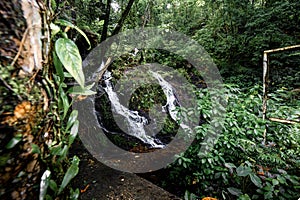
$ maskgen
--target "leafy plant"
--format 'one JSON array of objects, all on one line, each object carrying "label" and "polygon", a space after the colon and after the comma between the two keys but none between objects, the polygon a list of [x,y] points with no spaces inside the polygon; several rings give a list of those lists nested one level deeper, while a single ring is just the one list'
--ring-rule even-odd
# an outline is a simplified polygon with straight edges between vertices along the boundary
[{"label": "leafy plant", "polygon": [[[53,51],[53,65],[55,68],[56,72],[53,76],[53,81],[48,78],[46,83],[45,83],[48,93],[54,100],[50,106],[50,111],[48,115],[55,123],[53,129],[54,139],[47,142],[48,153],[40,155],[43,161],[47,164],[48,168],[42,177],[40,185],[40,199],[52,199],[63,196],[69,196],[70,199],[77,199],[79,196],[79,189],[74,190],[71,188],[67,191],[69,183],[78,174],[79,158],[75,155],[70,164],[67,154],[78,133],[79,120],[77,120],[78,112],[77,110],[70,111],[73,100],[71,102],[69,95],[87,95],[96,94],[90,90],[93,85],[84,87],[85,80],[82,68],[82,60],[77,47],[73,41],[67,38],[67,32],[69,28],[74,28],[89,42],[86,35],[79,28],[64,20],[57,20],[55,24],[51,24],[52,34],[52,38],[55,42],[55,51]],[[66,84],[71,76],[80,85],[68,88]],[[40,148],[34,147],[36,153],[41,153]],[[69,27],[62,31],[58,25]],[[69,166],[67,170],[65,172],[65,166]],[[58,187],[58,183],[62,182]]]},{"label": "leafy plant", "polygon": [[[199,152],[201,148],[203,138],[206,136],[209,124],[205,123],[196,128],[197,134],[197,138],[190,147],[184,154],[178,155],[177,161],[169,168],[170,172],[170,182],[176,181],[180,186],[197,195],[214,196],[225,199],[235,198],[244,199],[278,198],[280,199],[296,197],[299,183],[299,175],[295,174],[295,170],[299,170],[299,165],[296,164],[300,157],[296,152],[299,147],[299,130],[297,125],[284,125],[276,123],[269,124],[268,135],[268,144],[262,144],[263,134],[266,122],[262,121],[261,117],[262,115],[260,106],[262,102],[262,98],[259,94],[260,87],[256,86],[248,90],[245,89],[242,91],[233,85],[227,85],[226,90],[228,104],[226,117],[223,132],[219,137],[214,149],[209,154],[203,154]],[[212,110],[210,106],[207,90],[197,91],[200,98],[198,104],[204,119],[209,121]],[[290,186],[284,181],[288,181],[293,186]],[[281,170],[288,167],[288,171]],[[291,141],[294,146],[290,146]]]}]

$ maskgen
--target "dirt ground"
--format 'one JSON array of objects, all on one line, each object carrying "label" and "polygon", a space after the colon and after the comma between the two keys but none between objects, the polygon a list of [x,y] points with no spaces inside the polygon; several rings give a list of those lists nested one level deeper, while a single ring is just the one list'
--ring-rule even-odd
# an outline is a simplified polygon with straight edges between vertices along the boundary
[{"label": "dirt ground", "polygon": [[83,200],[102,200],[106,199],[113,200],[140,200],[138,199],[147,200],[178,200],[181,199],[148,181],[134,174],[127,173],[115,170],[106,166],[98,161],[90,155],[80,143],[78,143],[71,149],[71,154],[76,155],[80,158],[80,169],[78,174],[75,178],[72,183],[73,187],[79,188],[81,192],[80,199]]}]

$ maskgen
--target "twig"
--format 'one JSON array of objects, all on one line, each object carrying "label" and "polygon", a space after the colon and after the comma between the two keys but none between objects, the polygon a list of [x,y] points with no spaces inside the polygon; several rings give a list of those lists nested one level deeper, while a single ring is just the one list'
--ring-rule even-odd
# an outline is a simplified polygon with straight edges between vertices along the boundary
[{"label": "twig", "polygon": [[19,49],[18,48],[18,53],[17,54],[13,60],[11,64],[11,66],[15,66],[14,65],[21,53],[25,40],[29,30],[29,27],[27,27],[22,38]]},{"label": "twig", "polygon": [[102,77],[104,73],[107,69],[110,64],[111,64],[112,59],[113,58],[109,57],[106,62],[104,66],[100,71],[97,77],[96,83],[97,82],[99,82]]},{"label": "twig", "polygon": [[[2,81],[5,86],[6,87],[11,91],[14,93],[16,93],[8,83],[0,76],[0,80]],[[23,101],[22,97],[18,94],[16,94],[19,100],[22,101]]]}]

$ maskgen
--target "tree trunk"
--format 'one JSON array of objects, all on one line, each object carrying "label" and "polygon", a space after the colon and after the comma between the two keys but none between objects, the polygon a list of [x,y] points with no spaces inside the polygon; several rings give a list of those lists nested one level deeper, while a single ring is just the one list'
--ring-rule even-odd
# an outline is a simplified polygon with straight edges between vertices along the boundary
[{"label": "tree trunk", "polygon": [[0,102],[1,106],[0,111],[0,199],[37,199],[41,173],[45,170],[40,158],[40,154],[35,153],[33,149],[43,149],[44,135],[46,126],[50,130],[50,126],[46,121],[45,117],[47,112],[48,98],[42,83],[43,75],[48,74],[48,54],[50,43],[50,35],[46,19],[46,7],[42,1],[36,0],[15,0],[7,1],[0,1],[0,33],[1,37],[0,44]]}]

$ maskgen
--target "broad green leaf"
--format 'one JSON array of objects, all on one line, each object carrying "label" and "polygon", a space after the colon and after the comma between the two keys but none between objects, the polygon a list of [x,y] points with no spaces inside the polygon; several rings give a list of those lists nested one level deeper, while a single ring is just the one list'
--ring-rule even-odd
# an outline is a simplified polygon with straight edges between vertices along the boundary
[{"label": "broad green leaf", "polygon": [[278,176],[277,179],[281,184],[287,184],[286,179],[284,177],[280,176]]},{"label": "broad green leaf", "polygon": [[20,134],[17,135],[9,141],[7,145],[6,144],[6,149],[11,149],[17,145],[22,139],[22,135]]},{"label": "broad green leaf", "polygon": [[91,90],[88,88],[87,87],[83,88],[82,88],[78,86],[75,86],[69,89],[70,94],[79,95],[92,95],[96,94],[96,92]]},{"label": "broad green leaf", "polygon": [[69,137],[69,141],[68,145],[70,146],[74,141],[78,133],[79,122],[80,121],[76,120],[73,125],[71,129]]},{"label": "broad green leaf", "polygon": [[228,168],[233,169],[231,168],[236,168],[236,166],[232,163],[225,163],[225,167]]},{"label": "broad green leaf", "polygon": [[76,45],[72,40],[65,38],[59,38],[55,43],[55,50],[58,57],[65,68],[72,76],[78,83],[83,89],[84,87],[84,82],[85,82],[84,78],[84,74],[82,68],[82,60],[78,49]]},{"label": "broad green leaf", "polygon": [[251,200],[251,199],[248,194],[244,194],[240,196],[239,195],[238,200]]},{"label": "broad green leaf", "polygon": [[58,187],[56,183],[52,178],[49,182],[49,185],[50,189],[56,193],[58,192]]},{"label": "broad green leaf", "polygon": [[256,175],[252,173],[250,174],[250,178],[253,184],[255,184],[257,187],[262,188],[262,182],[260,178]]},{"label": "broad green leaf", "polygon": [[276,179],[272,179],[272,183],[274,187],[275,186],[279,184],[279,181]]},{"label": "broad green leaf", "polygon": [[233,195],[238,196],[239,196],[243,194],[240,189],[232,187],[230,187],[226,189]]},{"label": "broad green leaf", "polygon": [[66,130],[69,130],[70,127],[73,126],[74,122],[77,120],[78,112],[77,110],[73,110],[70,115],[68,120]]},{"label": "broad green leaf", "polygon": [[79,32],[86,40],[89,45],[89,50],[91,47],[91,45],[89,40],[85,33],[80,29],[76,26],[74,25],[70,22],[62,19],[59,19],[55,22],[57,23],[64,26],[70,26],[68,27],[73,28]]},{"label": "broad green leaf", "polygon": [[63,180],[58,191],[58,194],[60,194],[68,184],[77,174],[79,170],[79,166],[78,168],[79,162],[80,161],[79,158],[76,156],[74,156],[70,167],[68,169],[65,175],[64,176]]},{"label": "broad green leaf", "polygon": [[50,147],[50,154],[53,155],[60,155],[60,154],[62,150],[62,145],[60,142],[60,144]]},{"label": "broad green leaf", "polygon": [[241,165],[235,170],[237,171],[237,175],[240,176],[244,177],[248,175],[252,172],[251,168],[249,166],[245,166]]},{"label": "broad green leaf", "polygon": [[49,185],[50,176],[51,172],[48,170],[46,170],[43,174],[41,178],[40,187],[39,200],[43,200],[47,192],[48,185]]}]

